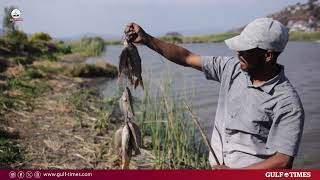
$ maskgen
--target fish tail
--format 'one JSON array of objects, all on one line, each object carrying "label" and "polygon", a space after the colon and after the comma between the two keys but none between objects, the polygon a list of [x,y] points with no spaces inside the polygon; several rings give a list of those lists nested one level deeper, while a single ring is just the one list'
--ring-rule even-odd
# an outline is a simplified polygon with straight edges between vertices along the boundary
[{"label": "fish tail", "polygon": [[144,91],[144,86],[142,78],[139,80],[139,83],[141,86]]},{"label": "fish tail", "polygon": [[122,167],[120,168],[125,169],[129,169],[129,166],[131,157],[129,156],[124,156],[126,157],[122,157]]},{"label": "fish tail", "polygon": [[137,79],[134,84],[134,88],[135,90],[137,86],[140,85],[143,91],[144,89],[144,85],[142,79]]}]

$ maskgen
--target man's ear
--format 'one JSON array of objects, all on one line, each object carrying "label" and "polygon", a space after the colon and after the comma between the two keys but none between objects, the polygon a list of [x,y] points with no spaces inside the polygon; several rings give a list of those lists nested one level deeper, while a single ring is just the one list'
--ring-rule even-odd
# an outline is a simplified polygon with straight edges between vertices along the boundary
[{"label": "man's ear", "polygon": [[274,58],[274,54],[273,51],[269,50],[267,50],[265,54],[266,63],[267,62],[272,62]]}]

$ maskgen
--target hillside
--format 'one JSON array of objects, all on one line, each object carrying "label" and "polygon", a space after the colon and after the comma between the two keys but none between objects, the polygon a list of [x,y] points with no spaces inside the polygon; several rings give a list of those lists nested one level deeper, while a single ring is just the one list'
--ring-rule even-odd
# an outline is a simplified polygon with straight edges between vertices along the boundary
[{"label": "hillside", "polygon": [[320,0],[309,0],[309,2],[304,4],[300,3],[294,4],[296,5],[291,5],[287,7],[280,11],[270,15],[267,17],[271,17],[279,21],[285,25],[289,28],[291,32],[294,31],[320,31]]}]

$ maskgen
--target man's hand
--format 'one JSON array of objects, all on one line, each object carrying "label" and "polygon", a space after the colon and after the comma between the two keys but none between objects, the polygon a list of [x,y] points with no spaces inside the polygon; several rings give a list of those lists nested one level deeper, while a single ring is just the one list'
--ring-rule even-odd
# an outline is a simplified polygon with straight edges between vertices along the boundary
[{"label": "man's hand", "polygon": [[285,154],[278,152],[277,151],[274,155],[267,159],[249,166],[243,168],[246,169],[291,169],[292,167],[293,162],[294,158]]},{"label": "man's hand", "polygon": [[139,25],[132,22],[127,25],[126,24],[125,31],[124,31],[128,39],[128,41],[136,43],[145,44],[146,44],[147,40],[149,36]]},{"label": "man's hand", "polygon": [[191,53],[191,52],[184,48],[171,43],[169,43],[153,37],[148,34],[138,25],[134,23],[130,23],[126,26],[125,31],[126,37],[128,41],[136,43],[140,43],[145,45],[149,47],[151,49],[157,52],[163,56],[167,59],[175,63],[180,65],[194,68],[201,71],[202,69],[201,58],[199,55]]}]

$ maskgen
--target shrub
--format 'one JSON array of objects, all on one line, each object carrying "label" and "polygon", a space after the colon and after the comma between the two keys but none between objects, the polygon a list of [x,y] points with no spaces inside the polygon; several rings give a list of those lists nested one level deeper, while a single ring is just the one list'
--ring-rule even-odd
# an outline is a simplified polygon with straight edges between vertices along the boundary
[{"label": "shrub", "polygon": [[70,69],[65,73],[68,75],[75,77],[112,77],[110,78],[116,77],[117,73],[117,68],[114,66],[108,63],[104,62],[100,62],[96,64],[83,64],[85,63],[76,64]]},{"label": "shrub", "polygon": [[14,52],[20,52],[18,53],[24,52],[25,48],[28,44],[29,43],[28,40],[27,34],[21,31],[15,30],[17,31],[10,31],[5,34],[3,38],[4,40],[7,44],[9,49]]},{"label": "shrub", "polygon": [[87,56],[97,56],[101,54],[104,50],[105,46],[105,43],[103,39],[99,37],[84,37],[78,42],[72,43],[72,48],[73,52],[79,52]]},{"label": "shrub", "polygon": [[72,52],[71,46],[67,44],[64,43],[64,41],[58,41],[56,44],[56,46],[59,52],[63,53],[64,54],[68,54]]},{"label": "shrub", "polygon": [[38,40],[42,41],[46,41],[47,42],[52,40],[51,36],[49,34],[42,32],[38,32],[36,33],[35,33],[31,36],[30,41],[34,42],[35,41],[40,41]]}]

